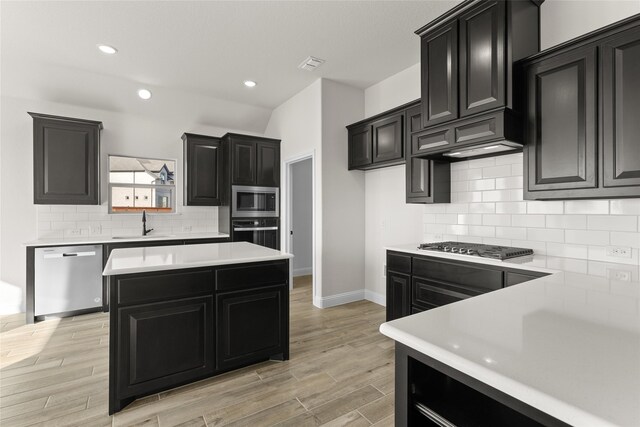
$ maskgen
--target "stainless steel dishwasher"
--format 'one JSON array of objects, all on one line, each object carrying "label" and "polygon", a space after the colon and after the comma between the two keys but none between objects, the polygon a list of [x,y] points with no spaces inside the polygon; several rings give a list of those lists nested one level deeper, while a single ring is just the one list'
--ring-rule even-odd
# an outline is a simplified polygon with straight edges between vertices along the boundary
[{"label": "stainless steel dishwasher", "polygon": [[51,247],[35,249],[35,316],[74,314],[68,312],[89,311],[97,311],[102,305],[102,245],[84,245],[82,246]]}]

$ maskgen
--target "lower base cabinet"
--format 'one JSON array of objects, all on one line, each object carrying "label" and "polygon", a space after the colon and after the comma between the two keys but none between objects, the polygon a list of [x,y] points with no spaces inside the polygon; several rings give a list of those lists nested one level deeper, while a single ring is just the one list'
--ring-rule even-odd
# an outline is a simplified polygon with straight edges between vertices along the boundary
[{"label": "lower base cabinet", "polygon": [[117,412],[138,398],[189,383],[257,362],[270,359],[285,360],[289,359],[289,261],[266,261],[258,263],[252,263],[117,275],[108,278],[111,301],[109,360],[109,415]]},{"label": "lower base cabinet", "polygon": [[410,306],[411,292],[411,280],[410,275],[389,271],[387,275],[387,289],[386,293],[387,297],[386,302],[386,320],[389,321],[403,317],[409,314],[408,310]]}]

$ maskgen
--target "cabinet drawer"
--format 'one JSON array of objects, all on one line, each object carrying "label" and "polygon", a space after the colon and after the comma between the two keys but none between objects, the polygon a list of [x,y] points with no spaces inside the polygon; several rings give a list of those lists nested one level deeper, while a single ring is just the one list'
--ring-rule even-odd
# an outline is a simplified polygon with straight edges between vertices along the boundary
[{"label": "cabinet drawer", "polygon": [[453,138],[454,134],[450,127],[438,127],[440,128],[430,129],[417,133],[411,135],[411,149],[412,155],[430,153],[436,151],[442,151],[442,148],[453,144],[454,140]]},{"label": "cabinet drawer", "polygon": [[124,305],[165,300],[173,300],[177,298],[194,296],[213,293],[214,276],[212,268],[203,270],[184,272],[161,272],[154,274],[147,273],[140,275],[133,274],[129,275],[115,276],[118,293],[118,305]]},{"label": "cabinet drawer", "polygon": [[454,130],[456,145],[465,145],[492,141],[500,139],[504,139],[504,113],[501,111],[489,115],[485,115],[464,121],[457,125]]},{"label": "cabinet drawer", "polygon": [[467,263],[453,263],[440,261],[436,261],[428,259],[414,258],[413,263],[413,275],[423,278],[436,280],[467,288],[472,292],[486,292],[502,288],[503,280],[503,272],[499,270],[495,270],[468,265]]},{"label": "cabinet drawer", "polygon": [[394,253],[387,253],[387,270],[410,274],[411,272],[411,256]]},{"label": "cabinet drawer", "polygon": [[278,261],[273,263],[247,264],[239,264],[226,268],[221,268],[216,271],[215,289],[219,291],[239,289],[245,289],[278,284],[288,284],[288,261]]},{"label": "cabinet drawer", "polygon": [[440,283],[432,281],[415,278],[414,277],[412,285],[412,305],[418,305],[426,309],[440,306],[455,302],[475,295],[468,294],[451,289]]}]

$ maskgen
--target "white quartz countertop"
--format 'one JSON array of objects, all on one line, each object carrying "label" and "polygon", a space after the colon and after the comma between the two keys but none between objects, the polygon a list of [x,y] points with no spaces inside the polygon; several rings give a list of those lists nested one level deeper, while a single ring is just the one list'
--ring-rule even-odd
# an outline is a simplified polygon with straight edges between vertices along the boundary
[{"label": "white quartz countertop", "polygon": [[205,233],[187,233],[165,234],[160,233],[156,234],[152,233],[146,236],[136,235],[128,235],[112,237],[108,236],[71,237],[48,239],[40,239],[24,243],[25,246],[60,246],[75,245],[92,244],[136,242],[157,241],[180,240],[201,239],[224,238],[228,238],[229,234],[217,232],[207,232]]},{"label": "white quartz countertop", "polygon": [[229,242],[227,243],[219,243],[192,245],[183,245],[114,249],[111,253],[103,272],[103,276],[135,273],[203,267],[210,266],[267,261],[293,258],[291,254],[246,242]]},{"label": "white quartz countertop", "polygon": [[[385,335],[510,395],[571,425],[590,426],[640,426],[640,282],[638,278],[638,266],[596,265],[593,272],[579,273],[539,266],[549,260],[545,257],[535,257],[528,263],[518,263],[512,267],[535,271],[556,271],[548,276],[382,324],[379,330]],[[442,253],[447,258],[508,266],[509,262]],[[415,250],[417,254],[434,256],[438,253]],[[401,246],[388,248],[399,251]]]}]

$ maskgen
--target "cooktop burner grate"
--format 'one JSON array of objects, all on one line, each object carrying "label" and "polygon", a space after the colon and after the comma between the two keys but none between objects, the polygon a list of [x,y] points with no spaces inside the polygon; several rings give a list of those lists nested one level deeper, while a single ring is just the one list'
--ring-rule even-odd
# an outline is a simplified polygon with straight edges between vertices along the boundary
[{"label": "cooktop burner grate", "polygon": [[532,249],[482,244],[461,242],[445,241],[447,242],[424,243],[419,245],[418,249],[452,253],[484,257],[501,260],[531,255],[534,253]]}]

